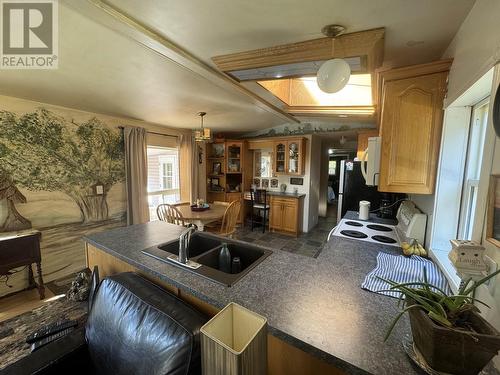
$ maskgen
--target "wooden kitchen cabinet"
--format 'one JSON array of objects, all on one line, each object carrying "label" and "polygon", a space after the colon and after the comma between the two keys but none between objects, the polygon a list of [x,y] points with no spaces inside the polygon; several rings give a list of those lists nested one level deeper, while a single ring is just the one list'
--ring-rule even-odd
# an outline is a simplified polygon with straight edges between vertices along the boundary
[{"label": "wooden kitchen cabinet", "polygon": [[296,236],[302,231],[301,225],[302,223],[302,215],[303,197],[270,196],[270,212],[269,223],[271,231],[277,231]]},{"label": "wooden kitchen cabinet", "polygon": [[371,130],[369,131],[363,131],[358,133],[357,144],[357,158],[361,160],[368,146],[368,138],[372,137],[376,137],[380,135],[378,130]]},{"label": "wooden kitchen cabinet", "polygon": [[380,135],[382,139],[379,190],[383,192],[393,192],[423,194],[434,194],[443,118],[443,101],[446,91],[448,73],[452,60],[444,60],[432,63],[389,70],[380,73],[379,81],[382,86],[381,101],[382,109],[380,121]]},{"label": "wooden kitchen cabinet", "polygon": [[286,138],[274,142],[274,163],[273,169],[275,175],[304,175],[305,155],[305,138]]}]

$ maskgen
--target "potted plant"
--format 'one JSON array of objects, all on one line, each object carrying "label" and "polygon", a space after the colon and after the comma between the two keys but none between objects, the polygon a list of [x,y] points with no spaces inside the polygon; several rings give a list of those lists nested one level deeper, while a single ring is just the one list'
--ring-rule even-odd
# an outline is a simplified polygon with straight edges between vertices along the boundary
[{"label": "potted plant", "polygon": [[391,286],[389,290],[402,292],[398,306],[405,297],[402,309],[390,326],[384,341],[389,337],[395,325],[405,313],[409,312],[413,341],[415,346],[432,369],[450,374],[465,375],[477,374],[497,353],[500,348],[500,333],[479,315],[479,310],[475,304],[481,304],[489,308],[486,304],[474,298],[474,291],[481,285],[498,274],[499,270],[476,282],[469,279],[464,282],[456,295],[450,295],[428,282],[427,273],[424,267],[423,278],[422,282],[400,283],[380,278]]}]

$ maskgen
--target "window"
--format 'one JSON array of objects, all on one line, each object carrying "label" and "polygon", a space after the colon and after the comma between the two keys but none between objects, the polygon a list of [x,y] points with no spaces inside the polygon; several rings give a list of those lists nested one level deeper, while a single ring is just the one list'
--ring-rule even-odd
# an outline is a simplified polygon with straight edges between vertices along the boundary
[{"label": "window", "polygon": [[179,153],[177,148],[169,147],[147,146],[148,166],[148,197],[150,216],[150,220],[158,220],[156,213],[156,209],[159,204],[167,203],[169,204],[178,202],[180,198],[179,165]]},{"label": "window", "polygon": [[161,175],[162,186],[163,190],[172,189],[173,189],[173,164],[170,162],[166,162],[168,163],[163,162],[162,164],[161,162],[161,167],[162,177]]},{"label": "window", "polygon": [[480,172],[485,141],[485,137],[487,126],[489,99],[485,99],[473,107],[472,112],[467,152],[461,203],[459,231],[458,235],[460,239],[472,240],[472,233],[474,222],[480,176]]},{"label": "window", "polygon": [[329,160],[328,171],[329,171],[328,174],[331,175],[336,175],[336,167],[337,163],[336,160]]}]

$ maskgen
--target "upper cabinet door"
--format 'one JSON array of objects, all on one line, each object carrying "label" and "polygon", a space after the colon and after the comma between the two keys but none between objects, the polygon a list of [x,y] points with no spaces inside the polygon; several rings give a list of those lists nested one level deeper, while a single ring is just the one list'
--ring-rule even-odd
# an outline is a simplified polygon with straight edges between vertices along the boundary
[{"label": "upper cabinet door", "polygon": [[278,175],[281,174],[286,174],[287,172],[287,158],[286,154],[287,150],[287,142],[285,141],[279,141],[274,143],[274,154],[275,158],[274,165],[274,173]]},{"label": "upper cabinet door", "polygon": [[227,173],[242,173],[242,143],[238,142],[232,142],[226,144],[227,166]]},{"label": "upper cabinet door", "polygon": [[287,165],[287,170],[288,174],[294,175],[298,175],[302,174],[302,170],[303,150],[302,142],[299,140],[289,140],[287,143],[287,158],[288,156]]},{"label": "upper cabinet door", "polygon": [[380,129],[382,144],[379,190],[385,192],[395,192],[425,194],[432,194],[434,191],[441,136],[443,115],[443,100],[445,95],[448,71],[443,71],[432,74],[426,74],[413,77],[395,79],[384,82],[383,86],[382,109]]}]

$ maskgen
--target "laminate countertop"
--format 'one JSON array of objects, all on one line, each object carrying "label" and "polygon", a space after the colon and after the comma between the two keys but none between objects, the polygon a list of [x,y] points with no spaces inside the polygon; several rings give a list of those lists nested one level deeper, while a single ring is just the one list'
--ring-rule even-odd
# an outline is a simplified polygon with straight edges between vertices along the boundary
[{"label": "laminate countertop", "polygon": [[390,323],[398,311],[396,299],[361,290],[360,286],[368,272],[376,266],[376,256],[380,251],[392,254],[398,253],[398,248],[337,237],[332,237],[317,258],[313,258],[273,249],[273,253],[232,287],[225,287],[181,268],[162,262],[141,253],[143,249],[172,240],[178,237],[183,228],[163,222],[157,221],[144,224],[118,228],[84,237],[88,243],[218,308],[222,308],[232,300],[268,318],[269,333],[351,374],[419,374],[403,350],[401,342],[404,335],[410,332],[408,318],[404,317],[398,324],[389,340],[384,344],[383,338]]},{"label": "laminate countertop", "polygon": [[[301,198],[306,196],[306,194],[302,193],[296,193],[298,194],[276,191],[267,191],[266,195],[270,196],[274,196],[290,198],[297,198],[295,199]],[[244,194],[244,198],[247,200],[250,200],[250,191],[246,191]]]}]

